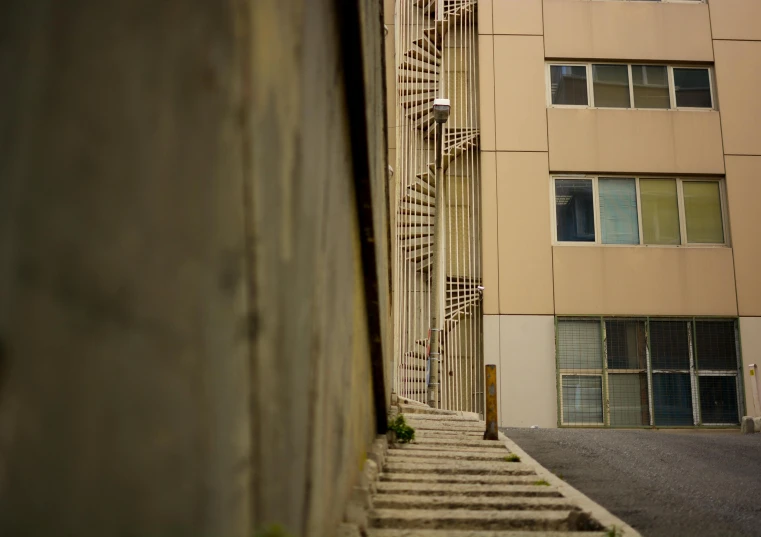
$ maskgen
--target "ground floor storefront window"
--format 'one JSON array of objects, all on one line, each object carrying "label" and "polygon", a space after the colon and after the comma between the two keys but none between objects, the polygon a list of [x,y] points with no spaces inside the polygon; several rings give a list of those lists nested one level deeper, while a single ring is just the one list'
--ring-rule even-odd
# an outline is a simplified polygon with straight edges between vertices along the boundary
[{"label": "ground floor storefront window", "polygon": [[649,427],[708,426],[739,425],[742,401],[737,321],[733,319],[679,318],[557,317],[556,322],[556,349],[560,426]]}]

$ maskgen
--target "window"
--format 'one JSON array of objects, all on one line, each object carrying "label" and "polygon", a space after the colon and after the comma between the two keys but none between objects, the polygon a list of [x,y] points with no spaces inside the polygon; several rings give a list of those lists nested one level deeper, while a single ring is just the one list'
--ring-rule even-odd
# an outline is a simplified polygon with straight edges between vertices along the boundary
[{"label": "window", "polygon": [[733,425],[739,423],[741,404],[740,380],[737,349],[736,321],[732,319],[662,318],[570,318],[558,317],[556,327],[557,371],[562,425],[594,425],[618,427],[658,426]]},{"label": "window", "polygon": [[556,242],[616,245],[724,245],[728,242],[725,227],[723,181],[718,179],[640,178],[635,177],[554,177],[553,189],[555,198],[554,225]]},{"label": "window", "polygon": [[625,65],[596,64],[592,66],[595,107],[602,107],[630,108],[629,80],[628,73],[628,67]]},{"label": "window", "polygon": [[670,101],[667,67],[663,66],[637,65],[632,65],[632,79],[634,102],[634,108],[654,108],[667,109],[671,108]]},{"label": "window", "polygon": [[606,108],[666,109],[713,109],[712,84],[710,67],[688,67],[661,65],[598,63],[582,64],[548,64],[549,96],[548,101],[550,106],[574,106]]},{"label": "window", "polygon": [[555,181],[556,216],[558,241],[583,242],[595,242],[595,236],[593,196],[592,180],[560,180]]},{"label": "window", "polygon": [[551,100],[552,104],[561,105],[581,105],[586,106],[588,103],[586,66],[582,65],[578,66],[566,65],[553,65],[550,67],[551,87]]},{"label": "window", "polygon": [[671,179],[640,179],[640,187],[642,206],[643,236],[645,244],[655,244],[676,245],[680,244],[680,227],[676,185],[676,181]]},{"label": "window", "polygon": [[683,184],[685,215],[687,230],[687,241],[694,243],[724,243],[720,188],[718,182],[686,181]]},{"label": "window", "polygon": [[707,68],[674,68],[673,72],[676,106],[679,107],[702,108],[712,108],[711,85],[709,71]]},{"label": "window", "polygon": [[600,178],[599,183],[599,196],[600,222],[603,244],[639,244],[639,232],[636,195],[636,184],[634,179]]}]

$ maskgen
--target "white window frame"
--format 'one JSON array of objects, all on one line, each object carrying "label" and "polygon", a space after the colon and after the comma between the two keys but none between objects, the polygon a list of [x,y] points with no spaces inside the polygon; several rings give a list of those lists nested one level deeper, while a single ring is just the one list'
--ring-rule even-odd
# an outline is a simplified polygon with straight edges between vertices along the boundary
[{"label": "white window frame", "polygon": [[[605,427],[608,425],[607,420],[607,414],[605,408],[606,390],[605,381],[602,368],[598,369],[561,369],[559,375],[559,382],[560,388],[558,396],[560,403],[560,421],[562,426],[577,427]],[[602,420],[599,422],[566,422],[563,410],[563,377],[573,377],[575,376],[599,377],[601,384],[601,404]]]},{"label": "white window frame", "polygon": [[633,97],[633,89],[631,64],[624,64],[616,62],[609,62],[590,62],[588,70],[588,78],[590,82],[589,86],[591,90],[591,95],[594,96],[594,82],[593,78],[594,74],[594,65],[608,66],[606,65],[615,66],[623,66],[627,67],[627,71],[629,91],[630,107],[599,107],[594,104],[594,97],[591,98],[592,102],[592,108],[611,110],[630,110],[634,108]]},{"label": "white window frame", "polygon": [[[606,61],[597,62],[559,61],[548,61],[545,65],[546,91],[546,103],[548,108],[595,109],[627,110],[666,111],[699,111],[706,112],[718,110],[717,105],[713,69],[712,65],[663,64],[659,63],[643,62],[626,63]],[[616,65],[627,66],[628,72],[630,103],[630,108],[606,107],[599,107],[595,106],[593,76],[593,65]],[[632,65],[666,67],[667,71],[669,98],[670,107],[668,109],[662,108],[637,108],[634,101],[633,78]],[[553,104],[551,90],[551,66],[585,67],[587,83],[587,105]],[[708,71],[711,107],[676,107],[676,94],[673,71],[675,69],[700,69]],[[628,0],[615,0],[619,1],[630,1]],[[698,0],[686,0],[692,2]]]},{"label": "white window frame", "polygon": [[[712,68],[705,66],[695,66],[675,64],[673,65],[668,65],[669,80],[669,84],[671,100],[671,109],[676,110],[701,111],[709,111],[717,109],[716,104]],[[678,107],[676,101],[676,91],[673,72],[674,68],[679,69],[708,70],[709,87],[711,102],[711,107]]]},{"label": "white window frame", "polygon": [[[569,61],[570,62],[547,62],[545,67],[546,85],[546,100],[548,107],[559,108],[584,109],[593,108],[591,80],[591,68],[589,63]],[[551,66],[584,67],[586,72],[587,92],[587,105],[554,104],[552,102],[551,83]]]},{"label": "white window frame", "polygon": [[[553,246],[611,247],[688,248],[725,248],[730,246],[728,215],[726,193],[726,183],[724,178],[706,177],[680,177],[658,176],[618,175],[612,174],[596,175],[560,174],[550,176],[551,238]],[[607,244],[602,242],[600,215],[599,184],[600,179],[633,179],[635,183],[637,209],[639,244]],[[680,235],[680,243],[675,245],[659,244],[645,244],[644,239],[642,220],[642,208],[640,184],[640,179],[659,179],[676,181],[678,212]],[[559,241],[557,235],[557,211],[555,186],[556,180],[583,180],[592,181],[592,187],[594,218],[594,230],[595,240],[591,242],[567,241]],[[720,205],[723,237],[724,241],[720,243],[700,243],[688,242],[683,187],[683,182],[715,182],[719,184]]]}]

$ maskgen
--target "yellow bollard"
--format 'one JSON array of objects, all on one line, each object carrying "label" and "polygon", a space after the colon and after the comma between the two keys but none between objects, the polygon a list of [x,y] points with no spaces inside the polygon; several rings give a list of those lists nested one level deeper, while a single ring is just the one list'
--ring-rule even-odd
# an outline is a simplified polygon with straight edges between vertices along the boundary
[{"label": "yellow bollard", "polygon": [[483,438],[486,440],[498,440],[498,426],[497,395],[496,365],[486,365],[485,381],[486,395],[485,412],[486,430]]}]

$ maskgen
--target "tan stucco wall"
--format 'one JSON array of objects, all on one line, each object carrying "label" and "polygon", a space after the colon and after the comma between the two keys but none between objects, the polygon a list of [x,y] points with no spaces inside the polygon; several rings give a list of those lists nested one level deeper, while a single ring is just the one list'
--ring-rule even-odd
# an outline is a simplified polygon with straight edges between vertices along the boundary
[{"label": "tan stucco wall", "polygon": [[[740,328],[741,348],[743,367],[744,388],[745,402],[746,404],[745,415],[756,416],[761,416],[761,405],[756,405],[753,392],[753,384],[755,381],[759,399],[761,399],[761,317],[740,317]],[[749,374],[749,364],[756,364],[758,368],[754,377]]]},{"label": "tan stucco wall", "polygon": [[496,149],[506,151],[547,151],[544,50],[542,36],[514,36],[496,35],[494,39],[494,67],[496,134]]},{"label": "tan stucco wall", "polygon": [[495,121],[496,123],[495,110],[494,58],[494,38],[490,35],[479,35],[479,103],[480,149],[484,151],[495,151],[496,142]]},{"label": "tan stucco wall", "polygon": [[[761,42],[743,41],[715,41],[716,65],[715,63],[719,102],[724,140],[724,151],[728,154],[750,154],[761,155],[761,101],[758,90],[761,86]],[[757,20],[756,24],[761,25],[761,20]]]},{"label": "tan stucco wall", "polygon": [[549,177],[547,163],[547,154],[543,152],[525,153],[497,152],[497,197],[499,254],[499,312],[514,314],[551,314],[553,310],[552,281],[552,253],[549,241],[550,233]]},{"label": "tan stucco wall", "polygon": [[761,240],[758,235],[761,228],[761,207],[759,203],[761,199],[761,156],[726,156],[727,171],[726,180],[732,243],[733,244],[737,284],[739,315],[761,316]]},{"label": "tan stucco wall", "polygon": [[[493,34],[542,35],[543,31],[542,8],[542,0],[494,0],[493,5]],[[479,11],[485,7],[479,3]]]},{"label": "tan stucco wall", "polygon": [[611,59],[681,61],[711,61],[713,57],[708,6],[702,3],[681,3],[667,4],[644,2],[634,2],[574,0],[544,0],[544,27],[546,54],[548,58]]},{"label": "tan stucco wall", "polygon": [[556,314],[665,315],[737,315],[733,268],[731,248],[626,247],[586,247],[554,246],[553,250],[554,270],[555,304]]},{"label": "tan stucco wall", "polygon": [[719,174],[724,172],[724,167],[719,113],[714,111],[679,111],[547,108],[551,171],[665,173],[696,173]]},{"label": "tan stucco wall", "polygon": [[500,360],[498,366],[498,373],[500,385],[499,396],[499,420],[501,426],[529,427],[534,424],[544,428],[557,427],[557,403],[554,316],[500,315],[500,331],[499,338]]},{"label": "tan stucco wall", "polygon": [[496,170],[496,152],[481,152],[481,177],[482,199],[481,213],[482,219],[482,284],[484,288],[482,305],[484,314],[494,314],[499,313],[499,262],[498,223],[498,194]]},{"label": "tan stucco wall", "polygon": [[709,5],[712,33],[714,39],[755,40],[761,40],[761,3],[757,0],[711,0]]}]

